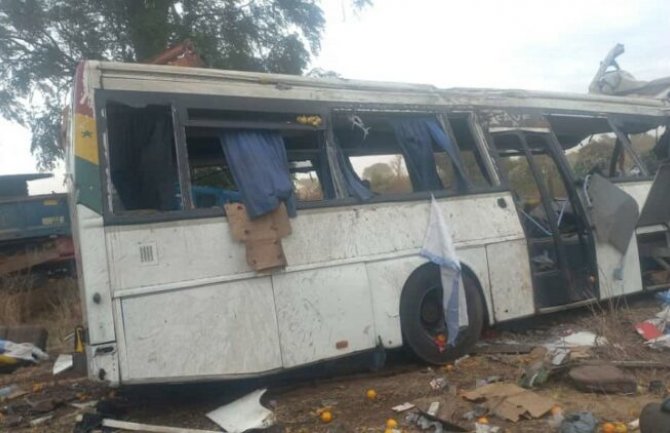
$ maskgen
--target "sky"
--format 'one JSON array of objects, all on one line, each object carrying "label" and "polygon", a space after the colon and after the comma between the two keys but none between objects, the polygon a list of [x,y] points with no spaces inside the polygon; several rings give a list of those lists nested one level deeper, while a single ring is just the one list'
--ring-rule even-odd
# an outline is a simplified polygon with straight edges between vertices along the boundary
[{"label": "sky", "polygon": [[[347,6],[350,0],[322,0],[327,22],[320,54],[312,61],[312,66],[334,71],[347,78],[423,83],[446,87],[481,87],[565,91],[584,93],[601,60],[616,43],[624,43],[627,52],[619,58],[619,65],[639,79],[653,79],[670,75],[670,0],[565,0],[558,2],[515,0],[472,0],[464,1],[428,0],[374,0],[374,5],[360,12],[352,12]],[[36,171],[36,163],[29,150],[30,134],[25,128],[0,119],[0,174],[27,173]],[[63,190],[63,166],[59,163],[53,179],[30,182],[31,194]]]}]

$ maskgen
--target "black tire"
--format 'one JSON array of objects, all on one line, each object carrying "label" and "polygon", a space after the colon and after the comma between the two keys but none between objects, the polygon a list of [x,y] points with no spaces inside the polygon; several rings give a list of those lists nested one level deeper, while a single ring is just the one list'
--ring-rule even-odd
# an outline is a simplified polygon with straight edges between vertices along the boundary
[{"label": "black tire", "polygon": [[401,295],[400,304],[400,314],[401,326],[404,342],[415,355],[427,363],[438,365],[442,365],[469,353],[480,337],[484,324],[485,311],[477,280],[467,269],[462,272],[468,310],[469,326],[460,331],[454,346],[446,346],[441,352],[439,346],[436,342],[436,338],[439,333],[447,334],[442,307],[442,295],[440,273],[439,266],[432,264],[427,264],[417,269],[406,282]]}]

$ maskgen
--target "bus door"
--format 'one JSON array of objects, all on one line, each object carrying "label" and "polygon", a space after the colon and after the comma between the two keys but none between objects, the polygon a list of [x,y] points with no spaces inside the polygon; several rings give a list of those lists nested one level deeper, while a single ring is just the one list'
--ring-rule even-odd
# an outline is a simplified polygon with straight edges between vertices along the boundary
[{"label": "bus door", "polygon": [[596,299],[598,295],[596,264],[593,238],[584,209],[575,191],[565,164],[550,133],[514,130],[493,133],[494,143],[514,197],[516,207],[526,235],[531,266],[536,308],[540,310]]}]

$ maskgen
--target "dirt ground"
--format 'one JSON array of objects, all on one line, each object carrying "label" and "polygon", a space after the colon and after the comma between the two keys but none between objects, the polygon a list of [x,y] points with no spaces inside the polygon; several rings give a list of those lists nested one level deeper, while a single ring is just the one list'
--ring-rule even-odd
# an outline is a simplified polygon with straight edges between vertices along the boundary
[{"label": "dirt ground", "polygon": [[[71,405],[102,400],[101,410],[117,419],[169,426],[221,430],[204,414],[252,390],[268,387],[263,403],[274,410],[277,420],[276,432],[305,433],[383,432],[387,418],[397,419],[399,430],[406,433],[428,431],[406,422],[406,414],[396,414],[390,408],[409,401],[423,407],[437,400],[449,420],[472,431],[475,423],[462,417],[477,405],[465,400],[460,394],[473,389],[484,380],[493,376],[506,383],[516,383],[525,367],[534,361],[536,354],[479,354],[463,359],[452,368],[426,366],[402,351],[388,352],[385,367],[370,371],[372,355],[366,354],[295,371],[284,375],[245,381],[182,385],[130,387],[114,390],[67,373],[55,378],[51,375],[51,363],[23,368],[11,374],[0,375],[0,387],[15,383],[29,391],[27,395],[0,403],[0,431],[27,432],[72,432],[77,416],[94,409],[75,408]],[[662,352],[647,349],[632,327],[634,323],[653,316],[662,307],[650,295],[619,305],[601,306],[554,314],[547,317],[524,320],[485,331],[485,343],[509,342],[533,346],[574,331],[589,330],[607,338],[610,344],[589,351],[589,361],[655,361],[669,367],[625,369],[637,378],[639,392],[635,395],[581,393],[570,382],[564,369],[554,374],[533,392],[552,399],[566,412],[591,411],[599,420],[627,422],[635,420],[644,404],[661,399],[661,394],[648,391],[650,381],[661,381],[666,388],[670,383],[670,351]],[[551,432],[548,415],[538,419],[522,419],[515,423],[488,414],[489,423],[509,432]],[[331,410],[334,419],[327,424],[320,421],[316,413],[324,409]],[[430,380],[443,377],[449,385],[438,391],[431,389]],[[12,414],[24,415],[23,423],[10,429],[5,422],[17,420]],[[54,417],[38,425],[29,426],[30,420],[50,415]],[[368,389],[376,390],[377,398],[373,400],[365,398]]]}]

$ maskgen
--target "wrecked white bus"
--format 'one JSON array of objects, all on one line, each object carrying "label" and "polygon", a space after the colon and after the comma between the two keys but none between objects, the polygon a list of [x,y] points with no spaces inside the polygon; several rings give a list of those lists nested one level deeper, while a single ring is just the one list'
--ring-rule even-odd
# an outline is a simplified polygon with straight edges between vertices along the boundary
[{"label": "wrecked white bus", "polygon": [[[485,325],[670,286],[670,250],[668,246],[668,171],[662,162],[669,146],[668,103],[660,100],[518,91],[439,89],[431,86],[325,79],[152,65],[85,62],[79,66],[74,84],[68,158],[73,228],[86,330],[86,353],[90,376],[116,384],[189,381],[257,376],[377,348],[407,347],[428,363],[442,363],[470,350]],[[453,347],[438,344],[445,331],[439,269],[419,254],[428,222],[431,195],[435,197],[449,226],[461,266],[469,319]],[[243,201],[250,216],[275,208],[280,200],[293,218],[272,220],[264,227],[236,229],[236,204]],[[288,178],[293,184],[276,197],[262,189]],[[281,266],[263,272],[263,262]],[[277,235],[267,242],[267,230]]]}]

